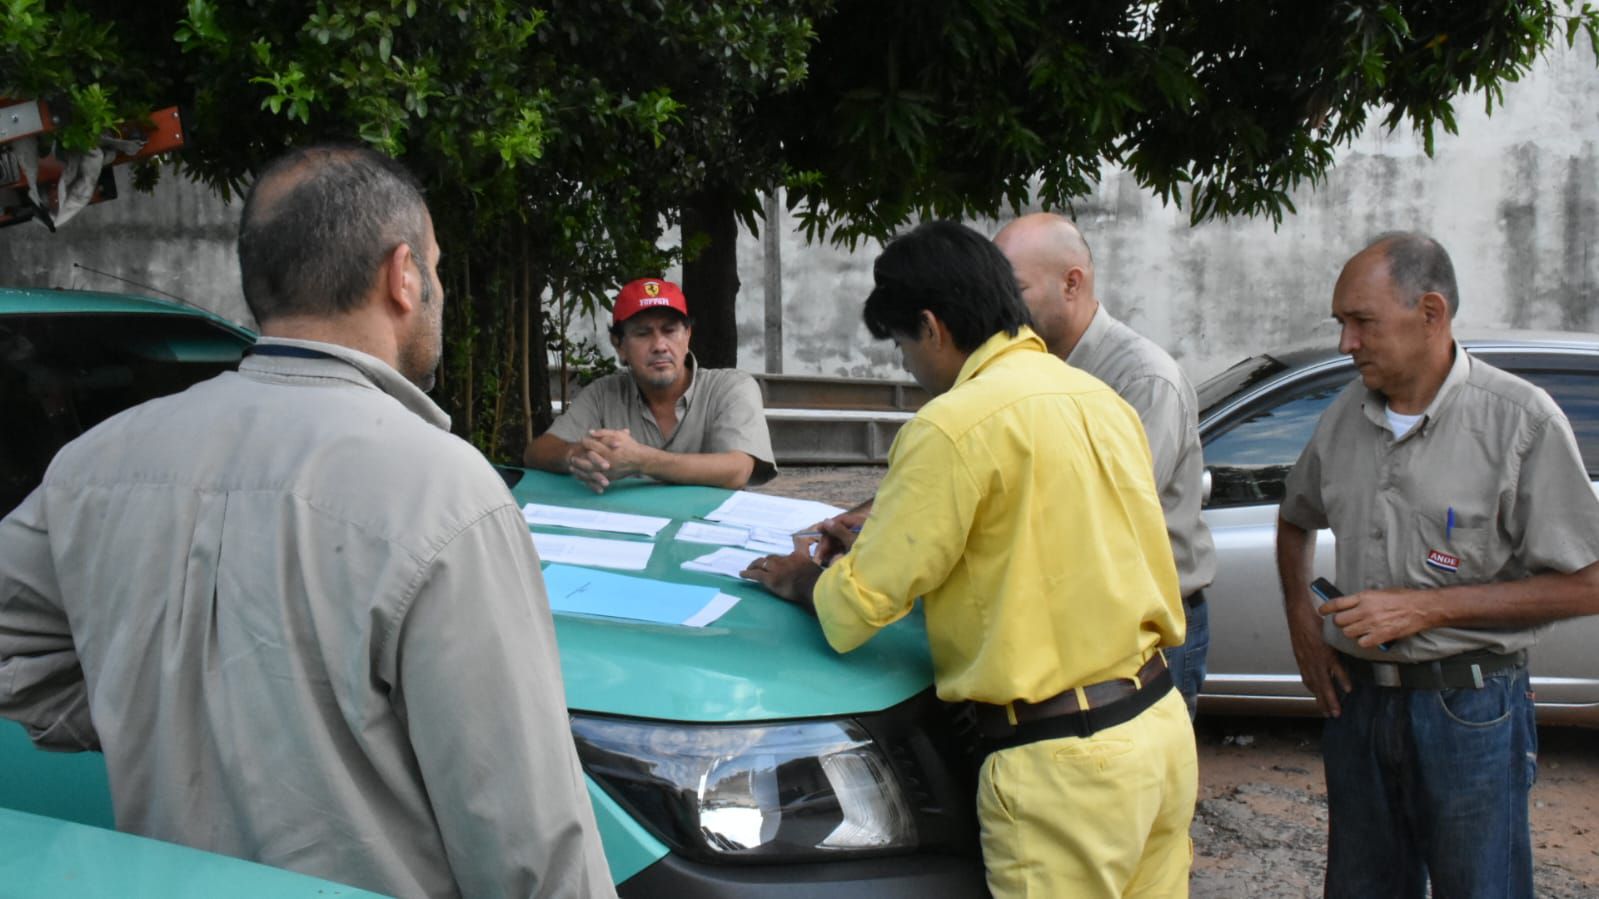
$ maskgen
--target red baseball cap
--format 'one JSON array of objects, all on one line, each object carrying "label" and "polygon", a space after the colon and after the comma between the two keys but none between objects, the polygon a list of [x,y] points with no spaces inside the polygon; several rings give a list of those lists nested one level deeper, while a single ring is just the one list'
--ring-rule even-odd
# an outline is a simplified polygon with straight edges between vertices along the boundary
[{"label": "red baseball cap", "polygon": [[656,308],[668,308],[688,316],[687,302],[681,289],[676,283],[656,278],[644,278],[632,281],[622,287],[613,305],[613,324],[620,324],[640,312]]}]

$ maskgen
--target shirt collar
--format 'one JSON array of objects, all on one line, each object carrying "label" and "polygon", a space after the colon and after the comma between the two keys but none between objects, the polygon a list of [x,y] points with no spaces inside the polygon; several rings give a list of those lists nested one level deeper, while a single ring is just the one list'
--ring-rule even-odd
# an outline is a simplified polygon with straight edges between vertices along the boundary
[{"label": "shirt collar", "polygon": [[974,377],[993,361],[1013,351],[1024,350],[1034,350],[1047,353],[1048,349],[1041,338],[1028,326],[1022,326],[1014,337],[1002,331],[992,336],[969,355],[962,367],[951,389],[955,388]]},{"label": "shirt collar", "polygon": [[1110,329],[1114,321],[1101,304],[1097,306],[1089,324],[1065,360],[1076,368],[1089,368],[1088,364],[1094,357],[1100,342]]},{"label": "shirt collar", "polygon": [[[1422,433],[1436,417],[1445,412],[1458,388],[1468,380],[1470,373],[1471,359],[1458,342],[1452,342],[1453,360],[1445,379],[1423,412],[1420,421],[1407,433],[1406,437]],[[1385,429],[1388,425],[1386,416],[1387,398],[1378,391],[1368,388],[1362,405],[1367,418]]]},{"label": "shirt collar", "polygon": [[297,347],[322,354],[322,358],[310,358],[256,355],[248,356],[240,363],[240,370],[294,376],[331,377],[370,387],[390,396],[412,412],[440,429],[450,430],[451,418],[420,389],[383,361],[366,353],[342,345],[318,341],[263,336],[257,344]]}]

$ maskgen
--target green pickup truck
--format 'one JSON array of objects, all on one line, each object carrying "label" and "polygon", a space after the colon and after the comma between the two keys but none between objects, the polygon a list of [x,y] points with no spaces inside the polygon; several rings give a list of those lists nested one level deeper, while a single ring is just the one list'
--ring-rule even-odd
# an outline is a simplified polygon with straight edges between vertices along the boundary
[{"label": "green pickup truck", "polygon": [[[682,570],[680,564],[708,548],[672,539],[679,526],[709,513],[729,495],[723,490],[626,482],[597,497],[568,478],[506,467],[502,472],[518,503],[534,502],[667,517],[642,577],[715,587],[741,600],[723,617],[702,629],[560,613],[555,617],[571,723],[614,882],[623,897],[961,897],[986,895],[976,838],[970,749],[935,698],[923,624],[914,614],[848,656],[834,653],[805,614],[740,580]],[[255,335],[186,305],[124,295],[0,288],[0,414],[7,423],[0,447],[0,514],[10,510],[38,481],[55,449],[74,434],[134,403],[179,390],[234,365]],[[116,895],[365,895],[351,888],[106,830],[113,822],[104,764],[96,754],[50,754],[34,749],[19,725],[0,720],[0,883],[21,895],[81,896]]]}]

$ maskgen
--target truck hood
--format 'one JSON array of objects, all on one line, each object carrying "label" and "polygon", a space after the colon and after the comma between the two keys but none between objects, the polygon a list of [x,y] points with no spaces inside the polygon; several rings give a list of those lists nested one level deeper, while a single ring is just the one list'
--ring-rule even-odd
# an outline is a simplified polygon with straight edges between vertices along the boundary
[{"label": "truck hood", "polygon": [[716,549],[673,539],[681,522],[707,516],[731,494],[727,490],[661,484],[633,478],[619,483],[597,496],[570,477],[528,470],[512,488],[516,500],[673,518],[673,522],[660,532],[646,571],[623,574],[714,587],[741,600],[728,614],[706,628],[690,628],[558,613],[555,619],[568,704],[572,711],[687,722],[724,723],[847,715],[885,710],[923,691],[933,683],[924,625],[919,611],[892,626],[855,651],[841,655],[828,646],[814,618],[747,581],[681,570],[681,563]]}]

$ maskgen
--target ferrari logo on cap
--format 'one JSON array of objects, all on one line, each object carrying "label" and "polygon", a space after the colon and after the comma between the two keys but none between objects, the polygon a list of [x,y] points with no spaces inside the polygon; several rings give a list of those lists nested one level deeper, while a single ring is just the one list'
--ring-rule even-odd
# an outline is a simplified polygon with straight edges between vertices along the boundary
[{"label": "ferrari logo on cap", "polygon": [[660,286],[658,282],[654,281],[646,281],[643,286],[644,292],[651,297],[657,297],[660,293]]}]

